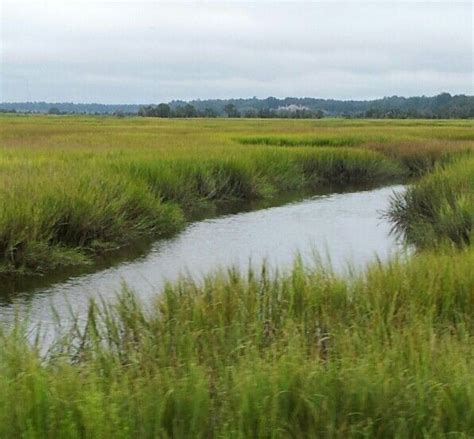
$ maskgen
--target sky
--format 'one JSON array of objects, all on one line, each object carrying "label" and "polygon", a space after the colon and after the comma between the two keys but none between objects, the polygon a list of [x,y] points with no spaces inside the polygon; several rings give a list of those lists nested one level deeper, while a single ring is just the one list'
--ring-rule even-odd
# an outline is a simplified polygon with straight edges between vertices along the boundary
[{"label": "sky", "polygon": [[57,102],[148,103],[166,102],[175,99],[190,99],[285,96],[345,99],[371,99],[386,96],[434,95],[444,91],[454,94],[474,94],[473,75],[473,7],[471,1],[384,1],[370,2],[352,1],[282,2],[261,0],[252,2],[116,1],[48,1],[0,0],[0,52],[0,102],[39,101]]}]

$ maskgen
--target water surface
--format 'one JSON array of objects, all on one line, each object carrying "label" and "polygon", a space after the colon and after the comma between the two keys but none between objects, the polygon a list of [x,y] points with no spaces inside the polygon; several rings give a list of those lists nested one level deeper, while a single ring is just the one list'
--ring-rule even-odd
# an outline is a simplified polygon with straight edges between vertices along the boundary
[{"label": "water surface", "polygon": [[85,312],[89,298],[97,296],[112,301],[125,281],[140,297],[146,299],[160,291],[166,281],[175,281],[182,275],[187,275],[198,281],[205,275],[230,266],[235,266],[245,270],[249,265],[259,268],[264,260],[272,268],[282,270],[290,268],[298,253],[307,263],[312,263],[316,253],[324,260],[329,260],[336,271],[344,271],[350,266],[355,269],[360,269],[376,258],[385,260],[402,248],[390,232],[391,225],[380,213],[387,209],[391,194],[404,190],[404,186],[392,186],[373,190],[315,196],[280,206],[267,208],[255,211],[230,214],[189,224],[183,231],[171,239],[157,241],[138,252],[143,256],[130,260],[125,258],[114,265],[96,272],[73,275],[68,279],[35,288],[30,286],[23,291],[4,291],[0,298],[0,322],[11,322],[16,311],[22,313],[28,310],[31,322],[49,324],[52,320],[52,305],[61,316],[67,316],[70,309],[79,314]]}]

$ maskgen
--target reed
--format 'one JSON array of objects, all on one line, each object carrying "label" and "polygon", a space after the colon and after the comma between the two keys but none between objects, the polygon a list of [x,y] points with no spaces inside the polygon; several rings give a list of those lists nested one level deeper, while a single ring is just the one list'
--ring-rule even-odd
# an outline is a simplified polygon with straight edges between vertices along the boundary
[{"label": "reed", "polygon": [[324,187],[363,184],[375,185],[423,174],[440,164],[448,164],[458,155],[472,149],[470,121],[360,121],[338,120],[308,121],[274,120],[162,120],[141,118],[1,116],[0,144],[0,276],[27,273],[40,273],[66,265],[88,263],[96,254],[132,241],[143,234],[158,237],[169,236],[182,228],[190,214],[204,204],[218,205],[223,201],[263,198],[287,191],[320,189]]},{"label": "reed", "polygon": [[474,158],[471,154],[445,168],[439,168],[413,185],[404,193],[393,198],[390,211],[388,215],[393,222],[396,231],[404,235],[411,242],[422,248],[448,244],[459,246],[472,244],[474,231]]},{"label": "reed", "polygon": [[[89,255],[144,234],[163,236],[181,228],[190,211],[206,203],[271,196],[277,192],[332,184],[375,183],[421,175],[403,196],[394,199],[390,213],[397,229],[420,250],[342,277],[323,266],[304,266],[298,259],[288,273],[270,273],[267,267],[244,274],[234,269],[209,275],[202,284],[185,279],[158,292],[152,303],[142,303],[129,285],[113,304],[91,302],[85,322],[75,316],[71,330],[56,338],[45,353],[39,329],[33,341],[28,321],[18,319],[9,329],[0,327],[0,437],[143,438],[292,437],[474,437],[474,323],[473,170],[471,121],[372,121],[328,120],[318,121],[196,120],[192,121],[96,118],[3,117],[0,154],[0,250],[4,272],[39,271],[69,263],[85,263]],[[236,138],[290,139],[293,144],[240,142]],[[297,143],[302,139],[334,139],[330,145]],[[355,146],[342,139],[358,139]]]},{"label": "reed", "polygon": [[90,304],[87,322],[79,322],[71,333],[59,340],[46,357],[40,356],[40,349],[30,346],[20,324],[1,337],[0,366],[0,437],[385,437],[471,437],[474,433],[474,351],[472,342],[474,306],[473,250],[457,251],[446,249],[442,252],[421,254],[408,260],[394,260],[386,265],[374,264],[363,274],[341,279],[327,269],[305,267],[298,261],[288,274],[271,275],[265,270],[243,274],[234,270],[209,276],[202,286],[185,280],[164,290],[151,305],[144,306],[130,290],[124,290],[115,305]]}]

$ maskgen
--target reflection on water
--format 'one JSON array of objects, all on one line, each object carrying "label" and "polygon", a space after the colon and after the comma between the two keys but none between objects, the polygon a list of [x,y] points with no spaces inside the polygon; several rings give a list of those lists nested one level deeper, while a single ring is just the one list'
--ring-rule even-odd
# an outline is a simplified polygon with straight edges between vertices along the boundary
[{"label": "reflection on water", "polygon": [[[245,269],[250,265],[257,267],[265,261],[273,268],[286,269],[291,266],[298,252],[305,261],[312,262],[316,253],[331,261],[332,267],[341,272],[350,265],[355,268],[361,268],[376,257],[383,260],[401,248],[394,237],[390,235],[390,225],[387,220],[381,217],[381,211],[387,209],[390,196],[393,192],[404,191],[404,186],[392,186],[374,190],[317,196],[281,206],[223,216],[191,223],[184,231],[172,239],[162,240],[133,249],[134,254],[125,254],[117,259],[114,265],[99,271],[78,274],[52,284],[50,277],[48,286],[27,287],[24,291],[6,295],[0,303],[0,322],[10,322],[16,310],[22,312],[28,309],[32,323],[48,323],[52,320],[51,304],[62,315],[66,315],[68,307],[78,314],[85,311],[89,297],[113,298],[124,282],[145,299],[160,290],[166,281],[172,281],[185,274],[198,281],[205,275],[218,269],[233,266]],[[142,255],[131,260],[130,256]]]}]

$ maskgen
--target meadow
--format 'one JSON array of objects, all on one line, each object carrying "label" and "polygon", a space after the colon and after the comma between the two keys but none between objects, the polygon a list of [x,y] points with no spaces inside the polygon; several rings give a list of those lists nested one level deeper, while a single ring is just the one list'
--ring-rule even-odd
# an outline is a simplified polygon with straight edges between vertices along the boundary
[{"label": "meadow", "polygon": [[2,116],[0,138],[0,276],[47,272],[68,265],[91,263],[94,255],[125,244],[143,235],[158,237],[169,236],[182,228],[191,213],[205,204],[215,205],[227,201],[271,197],[277,193],[351,184],[377,184],[419,176],[439,163],[447,162],[457,153],[471,148],[474,142],[470,121],[393,121],[327,120],[318,121],[197,119],[191,120],[171,120],[140,118],[125,119],[100,117]]},{"label": "meadow", "polygon": [[211,274],[202,285],[185,280],[158,293],[152,306],[144,308],[131,285],[125,287],[116,304],[90,303],[86,325],[78,322],[44,353],[39,342],[32,344],[27,322],[19,320],[13,328],[0,330],[0,437],[69,437],[73,438],[134,437],[296,437],[472,437],[474,433],[474,227],[474,133],[472,121],[266,120],[174,120],[39,116],[35,117],[2,117],[0,158],[0,241],[4,275],[17,275],[28,270],[45,271],[66,263],[86,263],[94,254],[142,235],[163,236],[180,229],[194,209],[235,199],[267,198],[281,192],[325,186],[410,181],[409,191],[393,200],[389,214],[396,230],[418,249],[411,257],[373,264],[364,272],[340,277],[328,267],[305,266],[298,259],[290,272],[271,276],[267,271],[242,273],[232,269]]}]

